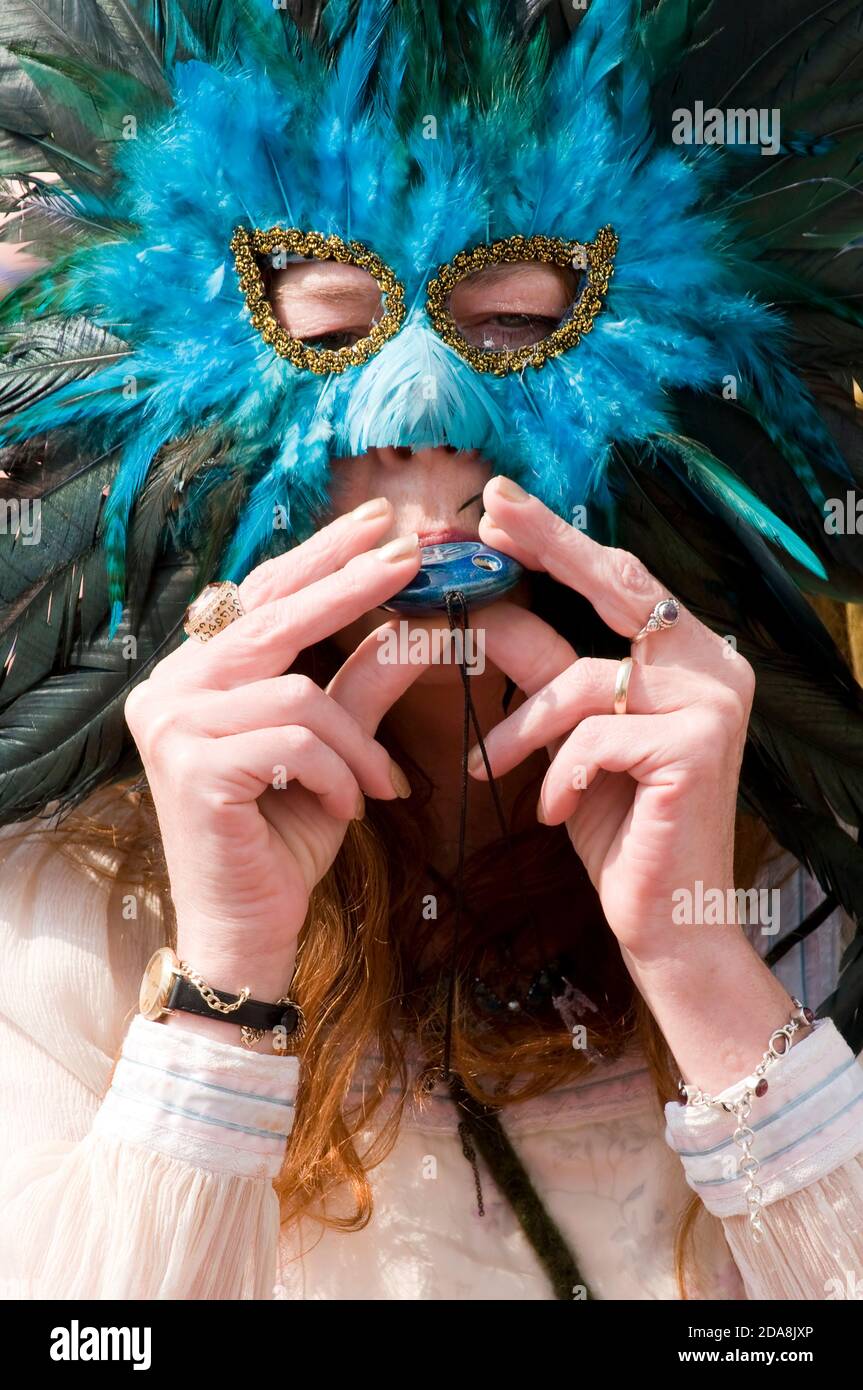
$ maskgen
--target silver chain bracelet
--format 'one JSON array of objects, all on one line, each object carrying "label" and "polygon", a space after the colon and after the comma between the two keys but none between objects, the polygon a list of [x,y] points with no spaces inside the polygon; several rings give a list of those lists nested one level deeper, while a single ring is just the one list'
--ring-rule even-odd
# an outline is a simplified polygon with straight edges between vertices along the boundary
[{"label": "silver chain bracelet", "polygon": [[761,1166],[751,1149],[754,1133],[747,1123],[752,1111],[751,1104],[753,1097],[762,1097],[769,1088],[764,1073],[771,1064],[787,1054],[791,1047],[794,1034],[814,1021],[815,1014],[798,999],[791,996],[795,1009],[788,1023],[773,1033],[760,1062],[755,1068],[741,1097],[735,1102],[717,1100],[696,1086],[686,1084],[680,1079],[678,1087],[680,1104],[720,1108],[733,1115],[737,1123],[732,1137],[742,1153],[737,1166],[746,1178],[745,1196],[749,1212],[750,1227],[754,1243],[763,1238],[762,1212],[763,1191],[754,1179]]}]

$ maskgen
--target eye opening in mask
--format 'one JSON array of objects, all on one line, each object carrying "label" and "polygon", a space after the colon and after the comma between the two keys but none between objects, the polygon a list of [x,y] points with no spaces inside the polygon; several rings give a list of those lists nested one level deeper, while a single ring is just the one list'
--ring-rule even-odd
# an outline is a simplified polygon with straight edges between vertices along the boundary
[{"label": "eye opening in mask", "polygon": [[[241,291],[250,310],[252,324],[267,344],[296,367],[320,374],[340,373],[350,366],[363,364],[399,329],[404,317],[404,287],[389,267],[363,243],[345,241],[336,235],[276,226],[268,229],[236,228],[230,242]],[[317,348],[290,333],[278,320],[271,301],[265,257],[273,264],[273,256],[280,255],[350,264],[365,270],[377,283],[381,292],[384,313],[369,326],[369,332],[350,345],[336,348]]]},{"label": "eye opening in mask", "polygon": [[[426,306],[430,320],[437,334],[477,370],[502,375],[531,366],[539,367],[547,360],[576,345],[593,326],[607,292],[619,239],[611,226],[605,226],[587,243],[537,235],[529,237],[518,235],[479,245],[458,253],[448,264],[442,265],[428,287]],[[497,350],[471,341],[467,330],[459,324],[450,307],[454,289],[491,267],[529,265],[556,265],[563,272],[581,274],[579,288],[561,317],[535,329],[540,335],[524,345]]]}]

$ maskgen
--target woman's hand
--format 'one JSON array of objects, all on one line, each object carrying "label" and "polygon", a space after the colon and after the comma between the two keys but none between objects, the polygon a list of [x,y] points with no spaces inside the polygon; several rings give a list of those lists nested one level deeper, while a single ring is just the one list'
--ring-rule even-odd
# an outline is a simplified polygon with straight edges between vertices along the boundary
[{"label": "woman's hand", "polygon": [[[733,837],[738,778],[754,686],[752,668],[731,646],[682,609],[677,625],[647,638],[632,669],[625,716],[612,713],[619,660],[579,658],[566,641],[526,611],[509,610],[506,635],[498,605],[483,612],[487,656],[506,671],[531,698],[490,733],[487,742],[494,772],[506,772],[537,747],[547,746],[551,759],[537,806],[538,818],[548,824],[565,822],[574,845],[600,895],[607,919],[621,942],[633,955],[650,958],[675,938],[673,893],[696,882],[723,890],[733,885]],[[511,501],[497,483],[488,484],[484,496],[487,513],[480,525],[482,538],[586,596],[606,624],[625,637],[634,636],[667,592],[633,555],[598,545],[525,493],[523,502]]]},{"label": "woman's hand", "polygon": [[305,676],[289,672],[299,653],[391,597],[418,569],[416,536],[371,549],[392,524],[392,508],[382,499],[337,520],[288,553],[258,566],[239,587],[245,613],[206,643],[190,639],[164,659],[130,695],[125,707],[127,721],[140,751],[158,815],[177,918],[179,953],[215,987],[235,992],[247,984],[254,997],[275,1000],[291,982],[298,934],[306,915],[310,893],[335,859],[350,819],[363,814],[363,793],[385,799],[409,795],[408,781],[373,735],[382,716],[414,673],[380,663],[375,641],[365,641],[324,692]]},{"label": "woman's hand", "polygon": [[[771,1030],[788,1020],[788,996],[751,949],[735,921],[718,925],[673,919],[683,891],[719,889],[724,904],[734,886],[733,853],[738,780],[754,688],[753,670],[734,648],[682,608],[677,625],[646,637],[631,672],[626,715],[613,714],[618,660],[579,659],[568,643],[532,613],[501,602],[480,613],[487,658],[507,673],[530,698],[488,734],[486,744],[493,775],[502,775],[544,745],[550,758],[536,813],[546,824],[564,824],[599,894],[607,921],[620,942],[625,960],[682,1065],[690,1055],[701,1085],[736,1080],[737,1050],[723,1040],[721,1057],[692,1045],[694,1028],[706,1039],[705,1012],[721,1022],[718,1040],[733,1037],[731,1006],[737,1011],[748,991],[764,1012],[756,1017],[751,1043],[744,1032],[741,1056],[754,1066]],[[480,538],[586,596],[608,627],[631,639],[668,592],[633,555],[597,544],[505,478],[486,485]],[[477,750],[471,768],[474,777],[486,776]],[[721,1007],[709,993],[727,990]]]}]

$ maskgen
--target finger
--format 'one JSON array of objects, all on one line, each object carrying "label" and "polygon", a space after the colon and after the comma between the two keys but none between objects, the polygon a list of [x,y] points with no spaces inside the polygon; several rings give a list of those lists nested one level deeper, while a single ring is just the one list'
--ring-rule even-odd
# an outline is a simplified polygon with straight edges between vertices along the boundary
[{"label": "finger", "polygon": [[572,665],[578,659],[576,649],[549,624],[536,614],[505,599],[501,599],[476,613],[472,619],[472,625],[482,641],[485,657],[514,681],[519,688],[529,695],[540,689]]},{"label": "finger", "polygon": [[296,726],[308,729],[335,751],[350,768],[364,792],[377,798],[391,799],[398,795],[397,785],[400,774],[387,750],[364,730],[355,717],[305,675],[293,673],[250,684],[233,691],[210,691],[186,697],[175,709],[174,719],[179,727],[197,736],[220,739],[245,732],[273,727]]},{"label": "finger", "polygon": [[357,816],[362,809],[361,790],[353,772],[335,751],[308,729],[295,726],[259,729],[208,741],[206,747],[208,781],[218,789],[220,780],[227,793],[226,806],[254,801],[268,788],[278,790],[295,781],[318,797],[324,810],[336,819],[347,821]]},{"label": "finger", "polygon": [[676,714],[623,715],[589,717],[566,739],[547,772],[539,796],[543,824],[558,824],[573,815],[581,798],[590,787],[600,772],[626,773],[639,783],[671,781],[671,767],[687,759],[691,742],[686,723]]},{"label": "finger", "polygon": [[190,655],[185,667],[174,671],[173,682],[186,688],[229,689],[286,672],[300,651],[319,642],[376,607],[399,591],[419,569],[420,553],[418,538],[415,533],[353,557],[343,568],[312,583],[293,594],[269,602],[230,623],[211,640],[203,643],[193,641],[185,646]]},{"label": "finger", "polygon": [[[539,690],[576,661],[577,654],[567,641],[540,617],[520,607],[502,599],[492,607],[483,609],[477,621],[477,639],[481,641],[485,657],[513,681],[518,688],[529,694]],[[469,767],[472,775],[486,776],[484,762],[479,747],[475,746],[469,754]],[[551,739],[548,753],[555,751]]]},{"label": "finger", "polygon": [[526,568],[537,571],[545,569],[542,562],[534,550],[522,541],[518,541],[505,530],[494,522],[487,511],[480,517],[479,528],[479,539],[494,549],[499,549],[515,558]]},{"label": "finger", "polygon": [[241,602],[246,611],[251,611],[280,597],[285,597],[344,566],[350,559],[377,544],[393,525],[393,508],[388,498],[380,497],[366,502],[322,527],[305,541],[284,554],[264,561],[253,570],[239,585]]},{"label": "finger", "polygon": [[[392,506],[386,498],[377,498],[336,519],[284,554],[264,561],[249,573],[239,586],[239,600],[245,612],[251,612],[276,599],[296,592],[317,580],[342,568],[350,559],[377,544],[391,527],[393,520]],[[189,637],[159,664],[158,673],[172,679],[195,659],[200,643]]]},{"label": "finger", "polygon": [[[509,496],[510,481],[494,478],[486,486],[482,497],[491,522],[512,538],[515,545],[532,554],[549,574],[585,596],[609,628],[630,639],[644,626],[657,603],[669,596],[668,592],[635,556],[625,551],[603,546],[563,520],[532,495],[525,493],[520,501]],[[693,659],[719,660],[724,642],[681,606],[677,625],[644,639],[650,646],[650,660],[679,660],[684,649],[690,665]],[[484,540],[488,535],[481,521],[479,529]]]},{"label": "finger", "polygon": [[[402,628],[401,624],[409,621],[393,617],[365,637],[327,686],[327,693],[348,709],[367,732],[373,734],[384,716],[405,692],[435,661],[435,647],[431,639],[427,642],[417,642],[411,635],[426,628]],[[402,659],[401,653],[410,652],[410,659]],[[399,640],[403,632],[408,640]]]},{"label": "finger", "polygon": [[[535,751],[570,733],[585,718],[612,713],[620,661],[582,657],[531,696],[514,712],[493,728],[485,737],[486,748],[494,776],[502,776]],[[706,696],[705,680],[678,668],[632,665],[627,693],[627,714],[652,714],[673,712],[685,707],[700,695]],[[470,773],[480,779],[486,775],[483,760],[478,753],[469,760]]]}]

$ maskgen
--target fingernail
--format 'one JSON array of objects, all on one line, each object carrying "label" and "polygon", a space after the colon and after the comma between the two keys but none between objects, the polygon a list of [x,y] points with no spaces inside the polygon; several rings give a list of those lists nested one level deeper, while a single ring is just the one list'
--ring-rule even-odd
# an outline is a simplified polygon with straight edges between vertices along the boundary
[{"label": "fingernail", "polygon": [[529,500],[529,494],[515,482],[511,479],[505,476],[500,475],[495,478],[496,487],[499,493],[507,499],[515,503],[524,502]]},{"label": "fingernail", "polygon": [[389,561],[396,561],[409,557],[418,547],[419,541],[418,534],[414,532],[407,535],[400,536],[380,547],[379,553],[382,559]]},{"label": "fingernail", "polygon": [[390,762],[390,775],[392,784],[394,789],[400,798],[407,798],[413,793],[409,782],[403,770],[393,761]]},{"label": "fingernail", "polygon": [[543,810],[541,796],[538,800],[536,810],[536,817],[538,821],[543,824],[547,824]]},{"label": "fingernail", "polygon": [[361,820],[364,818],[366,810],[366,805],[364,795],[360,791],[353,819]]},{"label": "fingernail", "polygon": [[356,520],[361,520],[370,519],[382,515],[388,510],[389,504],[388,499],[384,497],[379,497],[367,501],[355,508],[351,513],[352,518]]},{"label": "fingernail", "polygon": [[470,772],[475,772],[484,767],[481,749],[476,744],[471,750],[468,757],[468,768]]}]

